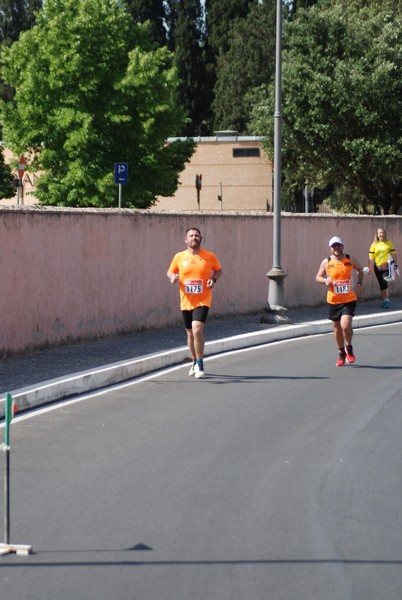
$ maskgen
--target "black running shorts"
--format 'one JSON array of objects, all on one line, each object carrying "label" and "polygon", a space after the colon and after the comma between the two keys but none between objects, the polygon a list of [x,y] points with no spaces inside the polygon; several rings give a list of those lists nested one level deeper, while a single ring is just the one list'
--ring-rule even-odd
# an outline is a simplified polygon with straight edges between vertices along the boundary
[{"label": "black running shorts", "polygon": [[192,310],[186,310],[182,311],[183,318],[184,322],[185,329],[192,329],[192,321],[199,321],[205,324],[208,315],[209,307],[205,306],[200,306]]},{"label": "black running shorts", "polygon": [[330,320],[335,322],[340,320],[343,315],[349,315],[353,317],[355,313],[356,305],[356,300],[351,302],[336,304],[329,304],[328,302],[328,306],[329,312],[328,317]]}]

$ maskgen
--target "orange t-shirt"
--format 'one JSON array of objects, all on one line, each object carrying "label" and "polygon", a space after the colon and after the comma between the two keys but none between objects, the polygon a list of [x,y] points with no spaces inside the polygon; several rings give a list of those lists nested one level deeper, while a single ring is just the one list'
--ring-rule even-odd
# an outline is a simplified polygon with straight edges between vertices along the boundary
[{"label": "orange t-shirt", "polygon": [[221,266],[215,254],[206,250],[201,248],[198,254],[193,254],[187,250],[177,253],[172,260],[169,270],[175,273],[179,273],[180,279],[180,306],[181,310],[192,310],[200,306],[211,306],[212,296],[212,289],[206,287],[206,282],[212,275],[212,271],[217,271],[221,270]]},{"label": "orange t-shirt", "polygon": [[327,270],[327,275],[333,279],[327,293],[327,302],[331,304],[339,304],[354,301],[358,298],[352,288],[352,278],[353,268],[349,254],[345,256],[339,261],[332,258],[328,260]]}]

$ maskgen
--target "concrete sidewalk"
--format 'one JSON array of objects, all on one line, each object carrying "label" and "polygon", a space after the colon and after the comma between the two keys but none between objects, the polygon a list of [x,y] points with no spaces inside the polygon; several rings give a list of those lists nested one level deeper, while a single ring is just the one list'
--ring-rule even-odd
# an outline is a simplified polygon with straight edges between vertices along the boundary
[{"label": "concrete sidewalk", "polygon": [[[135,378],[158,369],[188,361],[189,357],[184,329],[179,325],[157,330],[148,330],[129,335],[122,335],[89,342],[62,346],[0,361],[0,396],[10,391],[20,410],[24,410]],[[206,365],[208,356],[237,349],[260,345],[275,341],[308,335],[332,332],[332,324],[327,318],[327,306],[311,308],[293,309],[285,313],[290,322],[286,324],[264,324],[260,322],[263,312],[221,319],[209,317],[206,327]],[[379,299],[359,303],[354,321],[354,328],[402,321],[402,298],[394,298],[390,310],[381,309]],[[0,418],[4,417],[4,396],[0,401]]]}]

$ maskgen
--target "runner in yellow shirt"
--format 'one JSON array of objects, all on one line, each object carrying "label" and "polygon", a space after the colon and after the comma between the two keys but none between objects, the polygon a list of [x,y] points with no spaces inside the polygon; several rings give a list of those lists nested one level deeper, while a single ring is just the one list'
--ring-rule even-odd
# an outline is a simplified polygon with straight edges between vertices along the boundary
[{"label": "runner in yellow shirt", "polygon": [[[357,298],[362,294],[362,284],[364,275],[362,265],[354,258],[344,253],[344,241],[335,235],[329,242],[330,256],[322,261],[315,279],[319,283],[323,283],[327,288],[327,299],[329,310],[329,319],[333,321],[334,327],[334,335],[338,348],[338,358],[335,366],[343,366],[346,361],[349,365],[355,361],[352,343],[353,332],[352,325],[352,320],[355,313]],[[354,287],[352,277],[354,269],[358,273],[357,281]]]},{"label": "runner in yellow shirt", "polygon": [[192,227],[187,230],[185,237],[187,249],[175,255],[167,272],[167,276],[172,283],[180,282],[180,305],[187,334],[187,342],[192,356],[193,362],[189,372],[190,376],[194,375],[198,379],[205,376],[203,360],[205,343],[204,332],[204,327],[212,300],[212,289],[222,273],[222,269],[218,259],[214,253],[201,248],[202,236],[198,228]]}]

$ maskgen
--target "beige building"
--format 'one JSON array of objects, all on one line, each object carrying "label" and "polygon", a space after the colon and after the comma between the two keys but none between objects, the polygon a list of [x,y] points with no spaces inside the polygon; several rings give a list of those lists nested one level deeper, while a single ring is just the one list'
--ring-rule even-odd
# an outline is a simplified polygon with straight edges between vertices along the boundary
[{"label": "beige building", "polygon": [[[272,209],[272,164],[262,149],[259,137],[238,136],[236,132],[230,131],[216,132],[215,136],[194,138],[197,143],[196,150],[179,178],[179,186],[174,196],[170,197],[159,197],[157,203],[151,208],[158,210],[192,211],[196,210],[213,211],[245,210],[266,211]],[[196,190],[196,181],[197,177],[201,179],[201,190]]]},{"label": "beige building", "polygon": [[[239,136],[234,131],[216,132],[215,136],[194,138],[197,143],[195,151],[179,178],[179,186],[174,197],[159,197],[152,210],[195,211],[270,211],[272,207],[272,165],[262,148],[258,137]],[[26,171],[23,178],[23,187],[17,190],[14,198],[0,200],[0,206],[30,205],[38,203],[34,195],[36,175]],[[10,162],[12,156],[9,150],[5,149],[5,162]],[[198,175],[202,189],[196,190],[196,179]],[[167,141],[173,141],[173,137]]]}]

